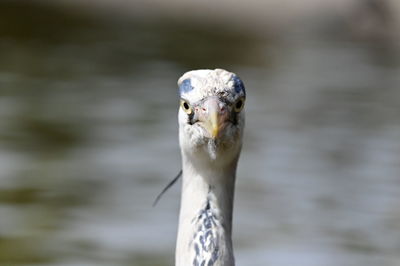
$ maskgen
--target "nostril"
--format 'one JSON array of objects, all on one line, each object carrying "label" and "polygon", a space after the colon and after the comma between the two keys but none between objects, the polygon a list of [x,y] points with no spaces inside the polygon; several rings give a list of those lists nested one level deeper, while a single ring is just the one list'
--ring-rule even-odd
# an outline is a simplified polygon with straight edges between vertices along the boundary
[{"label": "nostril", "polygon": [[205,113],[206,109],[207,108],[202,107],[202,111],[204,111]]},{"label": "nostril", "polygon": [[222,112],[225,111],[225,107],[221,107],[220,109]]}]

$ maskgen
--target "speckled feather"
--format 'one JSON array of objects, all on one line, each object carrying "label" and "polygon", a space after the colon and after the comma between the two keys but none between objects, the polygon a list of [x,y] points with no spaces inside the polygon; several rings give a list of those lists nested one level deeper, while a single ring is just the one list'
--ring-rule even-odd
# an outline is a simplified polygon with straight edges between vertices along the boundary
[{"label": "speckled feather", "polygon": [[194,250],[193,266],[200,266],[204,265],[209,266],[214,266],[217,262],[219,258],[220,254],[219,249],[220,235],[219,231],[223,230],[219,220],[217,216],[213,211],[209,201],[207,201],[205,207],[200,211],[198,216],[193,221],[193,226],[198,229],[194,234],[193,238],[193,242],[190,244]]}]

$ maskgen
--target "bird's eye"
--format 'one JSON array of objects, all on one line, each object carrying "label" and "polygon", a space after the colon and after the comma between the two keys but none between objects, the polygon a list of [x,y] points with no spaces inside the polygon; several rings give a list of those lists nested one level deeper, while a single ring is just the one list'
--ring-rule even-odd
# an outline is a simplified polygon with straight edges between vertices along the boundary
[{"label": "bird's eye", "polygon": [[240,98],[239,98],[234,105],[234,108],[233,108],[235,112],[239,112],[243,109],[244,105],[244,97]]},{"label": "bird's eye", "polygon": [[188,114],[191,114],[192,112],[192,108],[188,102],[182,99],[181,102],[181,106],[184,111]]}]

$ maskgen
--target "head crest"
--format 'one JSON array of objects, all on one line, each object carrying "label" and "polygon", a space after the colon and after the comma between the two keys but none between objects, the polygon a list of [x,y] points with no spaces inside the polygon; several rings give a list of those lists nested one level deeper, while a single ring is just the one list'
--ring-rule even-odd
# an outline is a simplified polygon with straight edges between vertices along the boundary
[{"label": "head crest", "polygon": [[246,95],[245,87],[243,82],[238,76],[234,75],[233,77],[234,83],[234,88],[236,93],[244,92],[243,93],[245,97]]},{"label": "head crest", "polygon": [[180,96],[193,102],[196,102],[206,97],[220,95],[218,96],[224,95],[228,101],[234,102],[237,96],[246,96],[244,85],[240,78],[233,73],[222,69],[208,70],[210,69],[203,69],[199,70],[193,70],[185,73],[178,81],[179,90]]},{"label": "head crest", "polygon": [[179,86],[179,90],[180,94],[186,93],[194,89],[195,88],[191,85],[191,81],[190,79],[186,79],[184,80],[183,80]]}]

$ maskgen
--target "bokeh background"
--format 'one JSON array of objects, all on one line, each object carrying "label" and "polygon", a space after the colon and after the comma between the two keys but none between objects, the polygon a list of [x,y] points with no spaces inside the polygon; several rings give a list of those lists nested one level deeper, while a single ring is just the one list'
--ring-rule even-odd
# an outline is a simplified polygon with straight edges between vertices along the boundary
[{"label": "bokeh background", "polygon": [[178,95],[175,82],[182,73],[195,68],[224,68],[237,73],[244,80],[248,94],[246,106],[247,122],[244,146],[238,172],[234,219],[234,242],[237,265],[272,266],[394,266],[400,264],[400,3],[396,0],[318,0],[216,1],[162,0],[18,1],[1,0],[0,5],[0,265],[85,265],[108,266],[113,265],[156,266],[173,265],[179,206],[180,184],[171,189],[154,209],[152,202],[164,186],[180,169],[177,122]]}]

